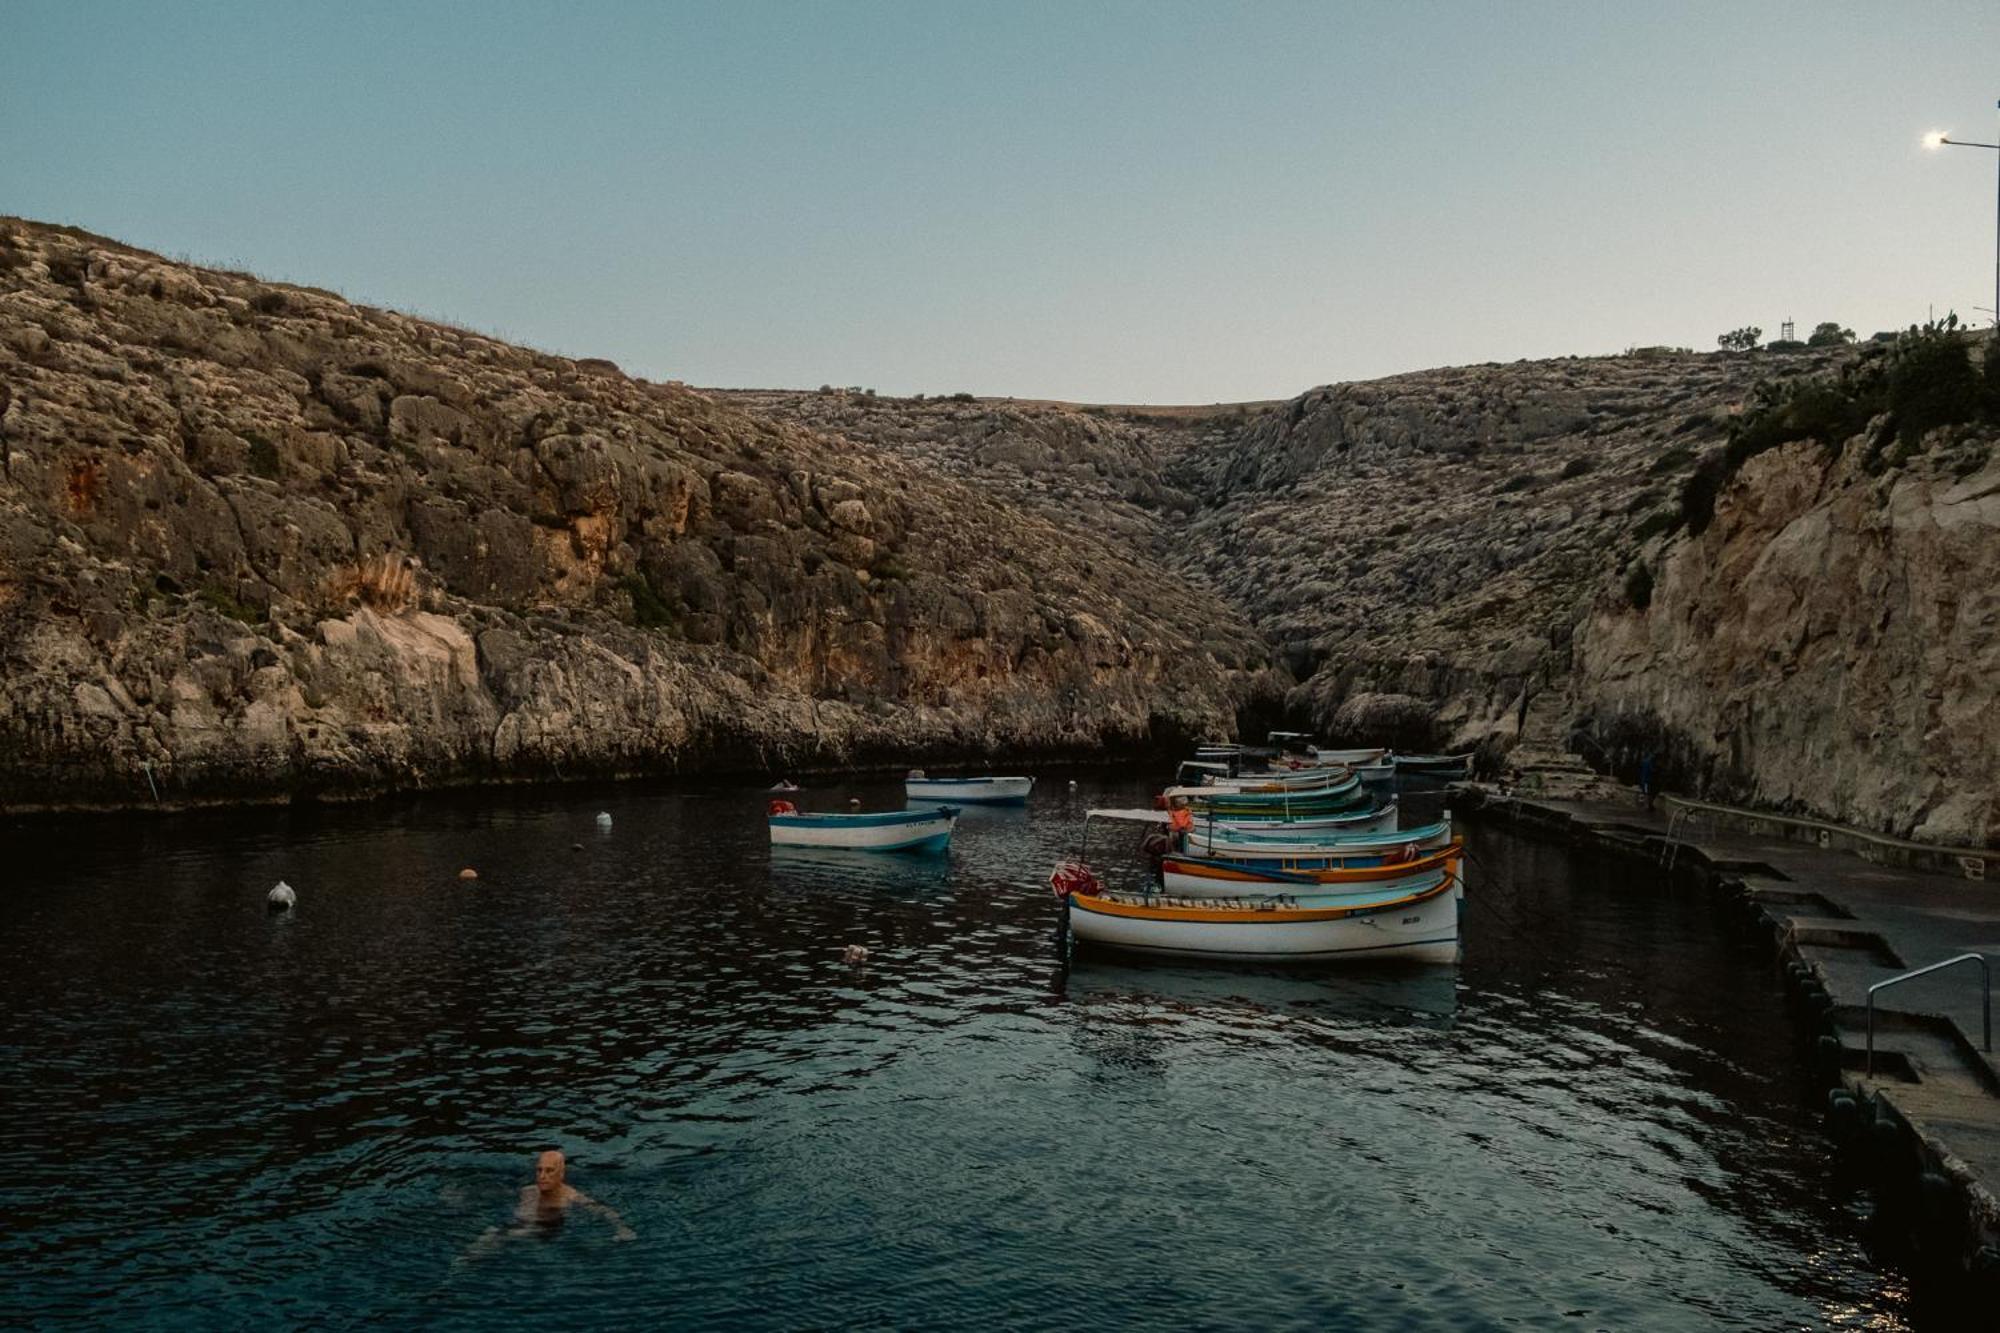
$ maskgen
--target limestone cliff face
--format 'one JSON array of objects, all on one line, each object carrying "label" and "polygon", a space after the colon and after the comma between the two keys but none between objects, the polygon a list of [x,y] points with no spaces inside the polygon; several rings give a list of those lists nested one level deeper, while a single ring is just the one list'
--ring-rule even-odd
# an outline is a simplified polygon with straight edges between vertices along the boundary
[{"label": "limestone cliff face", "polygon": [[1249,611],[1301,683],[1292,698],[1295,712],[1337,738],[1388,740],[1405,747],[1495,745],[1562,731],[1569,634],[1591,601],[1645,538],[1671,520],[1678,484],[1704,446],[1718,438],[1759,373],[1803,374],[1818,358],[1749,359],[1667,354],[1462,367],[1319,389],[1251,419],[1236,437],[1206,440],[1170,459],[1165,476],[1198,499],[1174,545],[1184,572]]},{"label": "limestone cliff face", "polygon": [[1752,459],[1722,495],[1708,530],[1652,554],[1659,565],[1649,606],[1642,610],[1607,590],[1577,633],[1572,688],[1578,710],[1598,733],[1659,747],[1694,788],[1927,841],[1984,846],[2000,842],[2000,465],[1990,440],[1964,431],[1939,433],[1915,459],[1872,476],[1865,466],[1866,442],[1858,439],[1832,458],[1815,443],[1796,443]]},{"label": "limestone cliff face", "polygon": [[843,392],[745,395],[760,410],[918,459],[1044,514],[1069,516],[1124,543],[1244,611],[1284,667],[1289,718],[1337,739],[1390,742],[1403,747],[1560,745],[1573,720],[1568,688],[1572,632],[1599,594],[1675,515],[1679,485],[1702,451],[1716,444],[1757,380],[1822,370],[1836,352],[1766,358],[1657,354],[1461,367],[1316,389],[1285,403],[1174,410],[1085,408],[995,400],[881,399]]},{"label": "limestone cliff face", "polygon": [[759,417],[682,387],[629,379],[608,363],[566,360],[304,289],[188,266],[70,230],[0,219],[0,803],[18,806],[271,797],[471,780],[653,771],[707,763],[772,766],[931,754],[1093,751],[1227,729],[1268,663],[1254,632],[1213,595],[1145,565],[1107,537],[1018,507],[885,450]]}]

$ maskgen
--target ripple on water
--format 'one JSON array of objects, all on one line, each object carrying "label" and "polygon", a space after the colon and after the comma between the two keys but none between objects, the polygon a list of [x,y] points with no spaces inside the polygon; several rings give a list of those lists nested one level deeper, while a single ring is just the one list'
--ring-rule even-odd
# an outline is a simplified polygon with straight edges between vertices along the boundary
[{"label": "ripple on water", "polygon": [[[12,1314],[30,1323],[494,1326],[671,1321],[677,1326],[1329,1327],[1779,1327],[1858,1319],[1902,1327],[1910,1297],[1854,1243],[1853,1223],[1824,1188],[1775,986],[1718,942],[1706,911],[1647,894],[1561,851],[1481,834],[1462,967],[1322,974],[1139,966],[1090,956],[1060,965],[1044,870],[1073,847],[1077,811],[1144,800],[1142,782],[1085,779],[1080,792],[1042,791],[1027,810],[967,810],[948,857],[798,856],[767,846],[759,791],[699,799],[660,789],[465,797],[378,808],[27,827],[0,835],[8,865],[0,990],[0,1208]],[[628,1244],[590,1216],[480,1250],[477,1237],[508,1222],[535,1147],[564,1145],[577,1185],[619,1208],[639,1235]],[[815,808],[898,805],[895,783],[809,792]],[[261,896],[280,877],[300,890],[295,914],[267,918]]]}]

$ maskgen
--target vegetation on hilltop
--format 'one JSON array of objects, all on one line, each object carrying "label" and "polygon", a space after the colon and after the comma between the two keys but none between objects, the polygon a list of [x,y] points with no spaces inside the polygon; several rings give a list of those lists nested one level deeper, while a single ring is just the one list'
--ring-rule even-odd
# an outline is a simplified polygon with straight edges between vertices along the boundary
[{"label": "vegetation on hilltop", "polygon": [[1920,449],[1925,436],[1939,428],[1977,421],[2000,422],[2000,342],[1989,340],[1980,364],[1974,361],[1971,338],[1952,314],[1943,320],[1912,326],[1891,344],[1870,344],[1833,372],[1785,382],[1765,381],[1758,384],[1752,406],[1733,422],[1725,447],[1704,458],[1682,486],[1680,516],[1691,533],[1704,532],[1713,516],[1716,497],[1746,462],[1767,451],[1798,440],[1816,440],[1831,453],[1865,432],[1868,436],[1866,466],[1872,474],[1905,461]]}]

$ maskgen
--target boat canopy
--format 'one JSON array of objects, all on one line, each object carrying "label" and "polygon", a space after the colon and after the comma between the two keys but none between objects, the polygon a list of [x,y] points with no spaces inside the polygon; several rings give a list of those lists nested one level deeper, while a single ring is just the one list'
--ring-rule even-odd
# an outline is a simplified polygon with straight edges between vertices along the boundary
[{"label": "boat canopy", "polygon": [[1151,809],[1091,809],[1086,812],[1086,819],[1100,819],[1165,825],[1170,821],[1170,812]]}]

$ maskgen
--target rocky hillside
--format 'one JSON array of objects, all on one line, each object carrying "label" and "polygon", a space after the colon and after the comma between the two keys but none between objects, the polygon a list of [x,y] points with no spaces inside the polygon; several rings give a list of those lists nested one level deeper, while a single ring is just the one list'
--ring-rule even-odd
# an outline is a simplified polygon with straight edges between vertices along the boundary
[{"label": "rocky hillside", "polygon": [[1571,628],[1644,540],[1672,521],[1680,485],[1702,450],[1719,440],[1759,377],[1809,375],[1836,353],[1754,359],[1672,353],[1463,367],[1316,389],[1286,403],[1170,416],[994,401],[880,399],[846,392],[746,395],[759,410],[923,460],[1045,514],[1073,516],[1146,552],[1162,569],[1210,589],[1248,615],[1293,677],[1289,716],[1338,739],[1390,740],[1412,748],[1512,743],[1524,727],[1560,735],[1568,724],[1562,692]]},{"label": "rocky hillside", "polygon": [[[2000,748],[1978,719],[1994,713],[2000,634],[1989,592],[1999,557],[1991,425],[1895,432],[1903,442],[1885,449],[1886,405],[1839,388],[1857,369],[1895,359],[1881,346],[1728,357],[1668,352],[1455,368],[1313,390],[1283,405],[1167,415],[993,401],[893,400],[843,392],[753,395],[757,408],[942,468],[1040,513],[1078,516],[1244,611],[1291,676],[1288,716],[1337,739],[1386,740],[1408,747],[1482,746],[1495,763],[1573,753],[1628,778],[1648,751],[1678,789],[1820,815],[1923,838],[1983,844],[2000,838]],[[1683,515],[1691,479],[1718,477],[1797,389],[1790,435],[1822,439],[1762,454],[1725,479],[1714,527],[1694,533]]]},{"label": "rocky hillside", "polygon": [[1268,685],[1265,648],[1241,615],[1088,524],[1063,523],[881,448],[758,416],[683,387],[633,380],[608,363],[566,360],[305,289],[189,266],[71,230],[0,218],[0,801],[12,806],[258,798],[476,780],[655,771],[700,764],[770,767],[908,756],[1093,752],[1230,730],[1238,707]]},{"label": "rocky hillside", "polygon": [[1172,535],[1197,506],[1198,498],[1171,482],[1165,473],[1172,459],[1201,442],[1226,443],[1236,438],[1252,409],[1234,406],[1215,414],[1152,412],[972,397],[886,398],[842,388],[816,391],[732,391],[718,394],[755,412],[879,447],[976,485],[1014,505],[1116,540],[1154,562],[1169,554]]},{"label": "rocky hillside", "polygon": [[826,391],[703,393],[245,276],[195,268],[64,229],[0,220],[0,801],[14,805],[196,801],[467,781],[980,755],[1097,754],[1291,720],[1333,738],[1483,749],[1491,761],[1569,751],[1626,774],[1649,751],[1678,786],[1936,839],[1984,843],[1999,837],[2000,748],[1993,742],[2000,374],[1981,376],[1956,330],[1887,347],[1730,356],[1670,352],[1462,367],[1315,389],[1285,403],[1152,410]]},{"label": "rocky hillside", "polygon": [[1684,788],[1963,847],[2000,844],[2000,493],[2000,428],[1976,421],[1892,435],[1884,415],[1850,435],[1827,431],[1767,448],[1723,481],[1706,527],[1653,540],[1624,588],[1606,588],[1578,630],[1568,683],[1584,748],[1616,761],[1651,750],[1669,780]]},{"label": "rocky hillside", "polygon": [[1234,439],[1208,441],[1175,457],[1166,476],[1199,503],[1174,544],[1184,570],[1251,614],[1301,683],[1293,702],[1315,726],[1340,738],[1380,737],[1408,746],[1510,744],[1522,732],[1560,725],[1555,715],[1533,717],[1538,703],[1557,710],[1570,628],[1643,540],[1672,522],[1680,483],[1703,449],[1719,439],[1759,376],[1810,374],[1824,357],[1748,358],[1666,353],[1463,367],[1318,389],[1255,419]]}]

